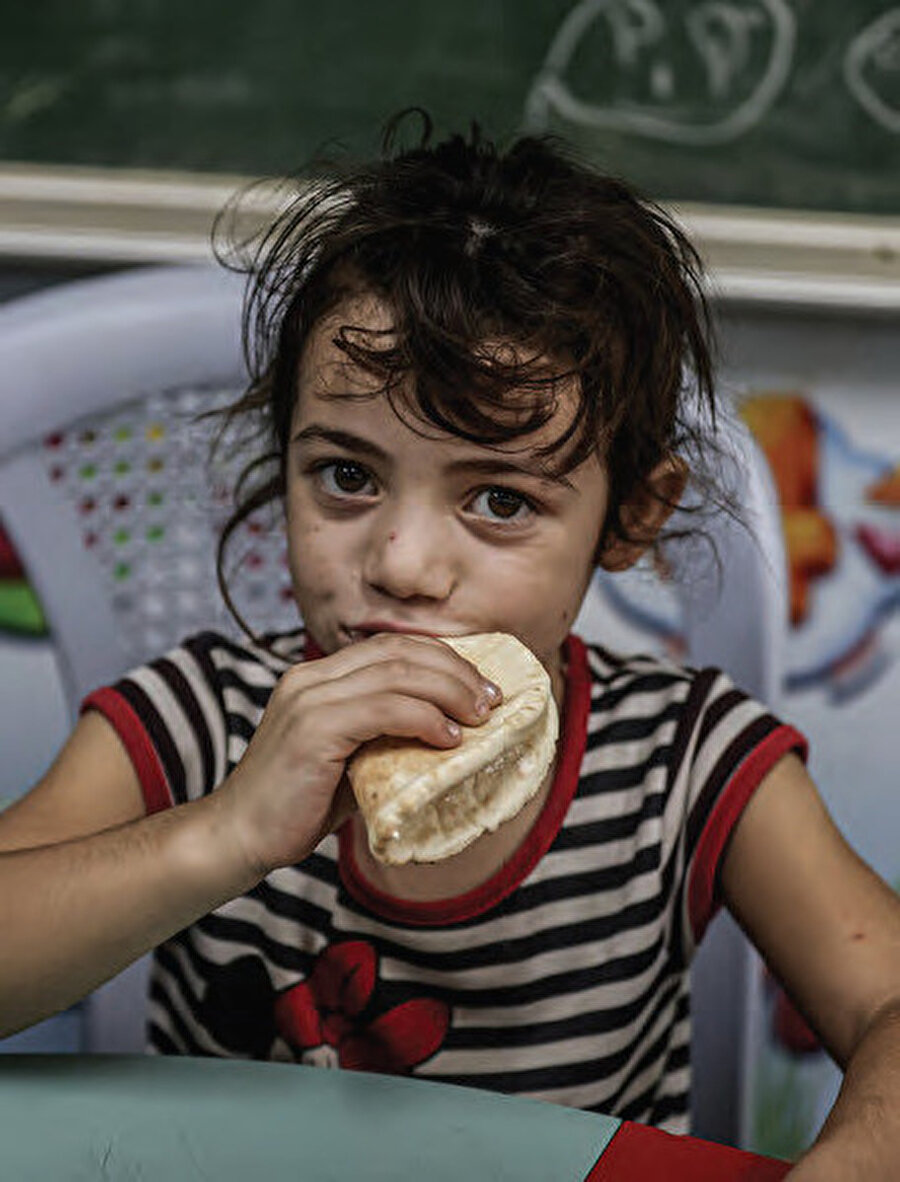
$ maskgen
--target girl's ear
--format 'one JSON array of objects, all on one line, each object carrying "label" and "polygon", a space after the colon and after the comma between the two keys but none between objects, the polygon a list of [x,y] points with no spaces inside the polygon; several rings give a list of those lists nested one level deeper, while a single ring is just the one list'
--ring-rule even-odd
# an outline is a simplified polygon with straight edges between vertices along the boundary
[{"label": "girl's ear", "polygon": [[689,475],[687,465],[680,457],[670,456],[658,464],[650,474],[644,486],[622,508],[622,521],[629,538],[611,537],[603,547],[598,556],[598,565],[609,572],[622,571],[632,566],[653,543],[671,513],[681,498]]}]

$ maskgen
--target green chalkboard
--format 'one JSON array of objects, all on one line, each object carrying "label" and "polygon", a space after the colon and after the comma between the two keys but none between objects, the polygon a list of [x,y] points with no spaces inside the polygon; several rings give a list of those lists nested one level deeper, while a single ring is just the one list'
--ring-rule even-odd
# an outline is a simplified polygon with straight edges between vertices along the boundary
[{"label": "green chalkboard", "polygon": [[325,143],[371,153],[385,118],[401,107],[417,103],[431,110],[439,129],[463,126],[473,118],[501,137],[524,127],[548,129],[567,135],[602,163],[660,198],[900,214],[900,5],[889,0],[33,0],[4,5],[0,58],[0,160],[221,172],[260,175],[294,170]]}]

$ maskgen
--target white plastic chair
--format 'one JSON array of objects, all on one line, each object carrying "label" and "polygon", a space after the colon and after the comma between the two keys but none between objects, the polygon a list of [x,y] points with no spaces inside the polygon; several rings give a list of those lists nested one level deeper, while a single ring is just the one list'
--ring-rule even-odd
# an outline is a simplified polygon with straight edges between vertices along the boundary
[{"label": "white plastic chair", "polygon": [[[213,422],[197,423],[197,414],[232,400],[246,383],[240,336],[241,278],[216,267],[174,267],[146,269],[68,284],[5,304],[0,316],[0,518],[26,568],[52,635],[72,721],[84,695],[196,630],[213,625],[237,637],[241,633],[221,602],[214,574],[215,542],[229,507],[228,493],[241,463],[224,448],[216,464],[206,463]],[[296,622],[281,538],[258,515],[237,535],[235,551],[245,556],[235,586],[244,616],[270,627]],[[83,1007],[83,1046],[90,1052],[143,1050],[143,1013],[148,957],[92,994]]]},{"label": "white plastic chair", "polygon": [[[213,561],[215,538],[226,510],[222,491],[237,474],[233,461],[208,468],[204,461],[210,427],[191,422],[197,412],[236,395],[245,380],[238,330],[242,280],[219,269],[152,268],[73,283],[0,306],[0,516],[25,564],[57,645],[73,717],[81,696],[197,628],[216,625],[238,634],[217,595]],[[648,594],[676,612],[690,663],[722,665],[743,687],[770,703],[777,698],[784,641],[784,575],[778,510],[764,464],[744,429],[730,426],[740,498],[757,538],[723,518],[712,528],[721,562],[721,594],[712,564],[689,547],[669,554],[676,576],[673,592],[650,586],[645,575],[614,584],[635,602]],[[737,1104],[747,953],[734,926],[717,919],[702,947],[695,969],[695,1128],[704,1136],[735,1141]],[[294,619],[279,530],[251,521],[238,545],[247,557],[238,580],[241,610],[271,626]],[[85,1005],[85,1050],[134,1051],[141,1047],[146,958],[92,995]],[[588,640],[622,629],[622,618],[600,579],[589,594],[578,623]]]}]

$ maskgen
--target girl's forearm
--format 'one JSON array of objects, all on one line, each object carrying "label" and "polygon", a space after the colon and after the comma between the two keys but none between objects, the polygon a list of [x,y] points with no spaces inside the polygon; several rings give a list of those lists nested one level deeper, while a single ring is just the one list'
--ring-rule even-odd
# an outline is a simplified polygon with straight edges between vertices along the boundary
[{"label": "girl's forearm", "polygon": [[888,1182],[897,1178],[900,1159],[900,1003],[900,998],[881,1009],[870,1024],[848,1063],[839,1096],[814,1145],[788,1176],[791,1182]]},{"label": "girl's forearm", "polygon": [[159,943],[225,901],[253,887],[257,879],[223,814],[227,801],[215,795],[84,838],[43,847],[0,853],[0,944],[3,966],[0,975],[0,1036],[8,1035],[72,1004]]}]

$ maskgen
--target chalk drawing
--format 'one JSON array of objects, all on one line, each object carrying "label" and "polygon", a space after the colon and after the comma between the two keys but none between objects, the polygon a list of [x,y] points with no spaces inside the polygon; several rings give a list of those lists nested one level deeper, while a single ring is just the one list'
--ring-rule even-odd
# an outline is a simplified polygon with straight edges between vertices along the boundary
[{"label": "chalk drawing", "polygon": [[665,20],[657,5],[650,0],[626,0],[626,3],[604,4],[614,41],[616,58],[623,66],[630,67],[636,65],[644,48],[652,46],[664,36],[666,27]]},{"label": "chalk drawing", "polygon": [[[525,102],[525,125],[534,131],[548,128],[553,116],[582,127],[614,129],[675,143],[703,146],[725,143],[738,138],[761,120],[786,85],[793,63],[796,28],[794,15],[784,0],[709,0],[689,6],[680,28],[674,28],[659,0],[580,0],[561,23]],[[649,87],[648,101],[598,96],[589,102],[575,95],[565,77],[578,50],[600,21],[606,27],[618,81],[633,79]],[[684,39],[705,69],[709,103],[692,98],[689,109],[677,103],[678,77],[673,63],[666,60],[666,42],[677,34]],[[609,91],[608,78],[597,70],[597,90]],[[768,45],[761,71],[759,44]]]},{"label": "chalk drawing", "polygon": [[900,7],[896,7],[884,13],[860,32],[850,44],[844,57],[843,68],[845,83],[851,94],[875,122],[888,131],[900,134]]},{"label": "chalk drawing", "polygon": [[732,91],[735,80],[748,65],[753,31],[763,25],[763,13],[758,9],[739,9],[728,3],[706,3],[690,11],[685,20],[689,36],[706,66],[711,94],[718,99],[727,98]]}]

